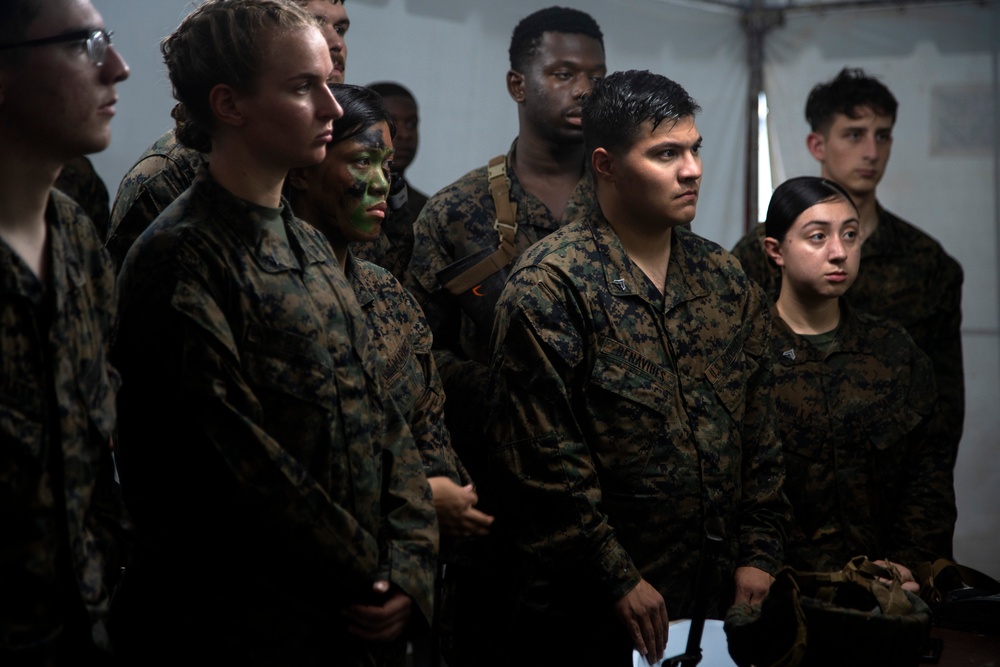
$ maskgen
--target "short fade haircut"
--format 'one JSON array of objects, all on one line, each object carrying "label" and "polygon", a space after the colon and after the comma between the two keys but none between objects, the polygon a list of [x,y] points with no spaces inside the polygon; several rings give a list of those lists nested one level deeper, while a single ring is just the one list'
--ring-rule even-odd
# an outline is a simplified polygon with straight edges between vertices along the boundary
[{"label": "short fade haircut", "polygon": [[786,180],[776,188],[770,200],[765,221],[765,235],[778,241],[783,241],[788,231],[802,213],[815,205],[836,200],[845,200],[857,212],[857,206],[843,187],[831,180],[814,176],[802,176]]},{"label": "short fade haircut", "polygon": [[380,81],[369,84],[367,87],[376,92],[384,98],[395,97],[399,97],[408,99],[416,103],[416,100],[410,90],[398,83],[389,81]]},{"label": "short fade haircut", "polygon": [[889,116],[895,124],[898,107],[898,102],[891,92],[883,83],[868,75],[860,68],[845,68],[832,80],[815,85],[808,96],[805,107],[805,116],[813,132],[824,134],[828,132],[833,123],[835,115],[840,114],[853,119],[859,118],[863,110],[867,109],[879,115]]},{"label": "short fade haircut", "polygon": [[522,19],[514,29],[509,49],[510,66],[513,71],[523,72],[529,62],[537,55],[544,32],[554,32],[568,34],[580,34],[597,40],[604,49],[603,35],[597,23],[589,14],[576,9],[554,6],[537,11]]},{"label": "short fade haircut", "polygon": [[591,156],[596,148],[603,148],[613,153],[629,149],[641,135],[643,122],[650,121],[654,129],[664,122],[672,123],[683,118],[693,117],[702,109],[680,85],[666,77],[643,70],[630,70],[612,73],[597,83],[582,102],[582,122],[586,154]]},{"label": "short fade haircut", "polygon": [[256,90],[266,51],[264,41],[276,31],[286,31],[318,26],[315,19],[299,4],[282,0],[207,0],[188,15],[174,32],[162,41],[160,46],[177,103],[171,113],[176,123],[176,137],[182,145],[200,152],[209,152],[215,121],[209,102],[209,93],[217,84],[225,84],[243,92],[252,93]]}]

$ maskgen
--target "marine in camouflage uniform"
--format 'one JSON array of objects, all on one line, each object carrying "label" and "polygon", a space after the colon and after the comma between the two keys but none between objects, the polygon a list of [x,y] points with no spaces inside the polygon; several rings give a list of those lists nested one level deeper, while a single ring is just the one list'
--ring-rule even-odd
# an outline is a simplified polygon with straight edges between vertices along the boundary
[{"label": "marine in camouflage uniform", "polygon": [[900,325],[855,310],[841,297],[841,323],[826,344],[793,332],[773,309],[772,345],[775,355],[775,404],[787,471],[785,491],[795,510],[794,526],[785,550],[788,564],[805,571],[839,570],[857,555],[900,563],[914,571],[921,563],[951,556],[953,530],[956,518],[950,445],[935,411],[936,395],[931,362]]},{"label": "marine in camouflage uniform", "polygon": [[[446,417],[458,453],[475,478],[485,477],[483,452],[481,446],[489,352],[490,330],[479,327],[454,297],[442,287],[436,274],[454,262],[499,244],[499,237],[494,225],[497,215],[487,176],[487,167],[483,166],[468,173],[430,198],[415,223],[413,253],[406,285],[423,309],[434,334],[435,357],[448,399]],[[514,171],[508,168],[507,175],[510,181],[510,199],[516,206],[516,255],[593,206],[595,200],[592,179],[586,172],[581,178],[560,219],[556,219],[540,200],[523,188]],[[509,166],[513,158],[514,144],[505,158]],[[498,292],[481,298],[496,303]]]},{"label": "marine in camouflage uniform", "polygon": [[[499,237],[494,225],[498,213],[489,187],[487,166],[472,171],[429,198],[414,226],[414,248],[405,284],[423,309],[433,333],[435,358],[446,394],[445,416],[454,449],[478,485],[479,509],[489,514],[494,510],[489,486],[483,428],[488,408],[487,384],[490,330],[477,325],[455,297],[443,288],[436,274],[454,262],[481,251],[498,247]],[[444,554],[445,568],[440,615],[443,654],[451,665],[467,665],[483,658],[483,643],[503,636],[500,599],[510,591],[503,572],[496,567],[506,560],[491,536],[458,542]],[[539,199],[524,189],[513,170],[507,169],[510,197],[515,206],[517,228],[515,243],[517,255],[594,204],[593,180],[586,173],[580,179],[560,219],[556,219]],[[496,290],[481,297],[491,311],[503,283],[497,281]],[[514,151],[513,143],[505,159],[510,165]]]},{"label": "marine in camouflage uniform", "polygon": [[431,350],[432,334],[418,304],[387,269],[356,258],[352,250],[348,250],[345,274],[367,321],[372,343],[384,364],[383,376],[387,390],[407,421],[422,458],[427,477],[444,476],[459,484],[468,484],[471,480],[450,446],[450,436],[445,426],[443,412],[445,396]]},{"label": "marine in camouflage uniform", "polygon": [[[77,204],[58,191],[51,191],[46,211],[49,281],[45,286],[12,248],[0,240],[0,523],[3,527],[0,572],[0,664],[71,664],[53,648],[63,643],[75,664],[100,664],[99,655],[110,648],[107,630],[108,603],[123,560],[122,515],[113,493],[114,468],[110,439],[115,426],[115,397],[120,383],[118,373],[110,366],[108,346],[116,319],[114,269],[88,217]],[[32,656],[42,662],[24,662]]]},{"label": "marine in camouflage uniform", "polygon": [[200,166],[208,160],[208,156],[185,146],[177,141],[173,128],[154,142],[140,157],[120,183],[111,213],[106,244],[119,270],[129,249],[136,239],[168,205],[190,186]]},{"label": "marine in camouflage uniform", "polygon": [[[665,286],[662,294],[631,259],[599,209],[541,241],[523,255],[508,280],[497,308],[491,376],[491,480],[500,503],[497,515],[525,558],[516,589],[518,605],[512,637],[552,637],[561,649],[591,665],[631,656],[632,638],[610,607],[644,579],[663,595],[670,619],[690,617],[694,609],[694,585],[701,563],[707,577],[717,572],[720,584],[711,591],[711,615],[717,617],[732,598],[732,575],[737,566],[751,566],[774,574],[783,560],[782,543],[790,509],[780,489],[784,477],[780,445],[775,435],[769,338],[770,318],[763,292],[749,281],[729,253],[680,226],[673,229]],[[703,560],[706,520],[720,517],[726,529],[720,562]]]},{"label": "marine in camouflage uniform", "polygon": [[96,172],[91,161],[85,156],[80,156],[67,162],[62,168],[54,186],[79,204],[89,216],[102,240],[107,232],[110,217],[109,206],[109,194],[105,184]]},{"label": "marine in camouflage uniform", "polygon": [[204,167],[195,181],[134,244],[121,271],[122,321],[115,357],[123,376],[120,458],[122,489],[144,546],[126,579],[119,609],[123,621],[152,618],[152,625],[122,627],[141,657],[196,654],[238,664],[367,664],[397,652],[399,665],[406,642],[372,645],[348,633],[342,607],[373,600],[372,582],[384,579],[414,599],[414,620],[430,622],[437,543],[437,522],[419,452],[382,379],[383,367],[370,340],[365,321],[324,236],[283,209],[266,209],[236,198],[217,184]]},{"label": "marine in camouflage uniform", "polygon": [[[857,310],[896,321],[904,327],[914,341],[928,356],[932,362],[943,419],[944,435],[951,445],[954,459],[963,430],[965,411],[964,367],[961,336],[963,271],[959,263],[946,253],[940,243],[919,229],[878,206],[878,225],[862,246],[859,274],[846,296]],[[748,275],[774,297],[778,295],[781,279],[780,271],[763,250],[764,228],[763,223],[744,236],[733,249]]]},{"label": "marine in camouflage uniform", "polygon": [[404,178],[394,175],[393,188],[389,195],[390,213],[382,226],[381,233],[375,241],[353,244],[357,257],[371,262],[389,270],[394,277],[403,283],[412,256],[414,243],[414,223],[429,197],[408,184]]}]

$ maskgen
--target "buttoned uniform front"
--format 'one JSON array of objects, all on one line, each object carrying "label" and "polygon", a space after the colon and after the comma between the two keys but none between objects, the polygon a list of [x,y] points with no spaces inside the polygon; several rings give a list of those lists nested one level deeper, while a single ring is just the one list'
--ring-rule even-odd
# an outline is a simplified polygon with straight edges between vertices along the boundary
[{"label": "buttoned uniform front", "polygon": [[561,627],[557,649],[588,662],[609,632],[629,651],[632,637],[610,608],[643,578],[663,595],[671,619],[691,615],[707,519],[721,517],[725,526],[725,544],[720,563],[704,563],[707,575],[719,571],[723,588],[711,590],[712,613],[717,615],[731,601],[733,568],[751,565],[773,574],[780,565],[789,509],[780,487],[784,477],[780,445],[775,435],[769,339],[770,319],[762,291],[751,283],[726,251],[681,227],[674,228],[663,295],[631,260],[603,215],[598,210],[537,243],[521,257],[506,285],[497,310],[490,375],[491,476],[498,502],[497,523],[520,550],[525,562],[518,585],[520,626],[539,636]]},{"label": "buttoned uniform front", "polygon": [[[412,436],[385,388],[365,320],[324,236],[292,215],[287,204],[278,212],[238,199],[218,185],[204,166],[190,189],[170,205],[130,250],[121,272],[122,323],[114,354],[123,376],[120,458],[122,489],[143,545],[133,572],[127,574],[120,609],[122,619],[155,622],[123,629],[143,659],[168,659],[193,652],[242,664],[365,664],[389,647],[364,642],[347,632],[342,606],[370,600],[372,582],[385,578],[413,598],[415,618],[430,622],[438,527],[429,488]],[[175,593],[189,589],[197,600]]]},{"label": "buttoned uniform front", "polygon": [[841,297],[841,322],[828,346],[815,345],[809,337],[795,334],[773,310],[772,346],[775,353],[775,404],[787,468],[785,490],[794,508],[794,527],[785,551],[788,564],[805,571],[840,570],[855,556],[892,560],[915,570],[921,563],[951,556],[956,511],[951,460],[951,445],[942,428],[931,362],[899,324],[857,311]]},{"label": "buttoned uniform front", "polygon": [[153,143],[139,158],[119,184],[112,209],[106,244],[119,270],[131,245],[162,211],[191,185],[200,166],[208,161],[208,156],[183,145],[177,140],[174,129],[170,129]]},{"label": "buttoned uniform front", "polygon": [[[83,631],[95,646],[108,650],[107,618],[113,583],[123,562],[123,515],[113,493],[114,468],[111,446],[116,417],[115,397],[121,380],[109,362],[109,347],[116,316],[114,269],[89,218],[75,202],[53,189],[46,210],[48,283],[44,285],[7,243],[0,241],[0,517],[4,530],[0,560],[0,663],[10,649],[40,648],[64,639],[72,631]],[[97,659],[78,651],[77,660]]]},{"label": "buttoned uniform front", "polygon": [[[963,270],[956,260],[947,254],[940,243],[916,227],[878,205],[878,225],[872,235],[863,242],[858,278],[846,294],[852,305],[860,311],[893,320],[902,325],[932,362],[946,437],[951,444],[954,458],[963,432],[965,409],[964,371],[961,334]],[[763,248],[764,226],[759,225],[741,239],[732,251],[752,279],[762,286],[769,295],[777,297],[781,279],[780,269],[767,257]]]},{"label": "buttoned uniform front", "polygon": [[428,477],[445,476],[462,485],[471,481],[450,445],[450,436],[444,422],[444,408],[445,396],[431,351],[432,334],[420,307],[394,276],[385,268],[357,258],[349,248],[345,270],[348,281],[367,320],[372,342],[384,364],[383,376],[386,388],[407,422],[419,450]]}]

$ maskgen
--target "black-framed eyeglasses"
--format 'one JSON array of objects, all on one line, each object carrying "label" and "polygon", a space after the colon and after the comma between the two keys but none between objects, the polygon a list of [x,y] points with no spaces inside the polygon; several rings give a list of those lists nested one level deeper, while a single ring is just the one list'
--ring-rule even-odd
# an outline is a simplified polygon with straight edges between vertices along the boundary
[{"label": "black-framed eyeglasses", "polygon": [[93,64],[98,67],[102,67],[109,46],[111,46],[113,32],[109,32],[103,29],[84,29],[49,37],[36,39],[18,43],[0,45],[0,50],[38,46],[58,43],[81,42],[85,43],[88,55]]}]

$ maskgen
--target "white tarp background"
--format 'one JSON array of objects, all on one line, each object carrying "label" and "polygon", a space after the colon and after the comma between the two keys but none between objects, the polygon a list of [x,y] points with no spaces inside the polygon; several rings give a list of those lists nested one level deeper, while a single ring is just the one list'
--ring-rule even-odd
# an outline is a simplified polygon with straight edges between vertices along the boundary
[{"label": "white tarp background", "polygon": [[[959,513],[955,556],[968,564],[1000,577],[1000,465],[996,457],[1000,396],[1000,343],[997,336],[997,205],[996,134],[978,139],[993,146],[982,155],[931,155],[931,112],[932,92],[943,86],[984,86],[995,96],[999,8],[993,5],[790,14],[784,25],[767,34],[765,85],[769,96],[779,178],[819,171],[805,149],[806,126],[802,113],[806,93],[815,82],[832,77],[843,65],[861,66],[883,78],[902,102],[892,162],[880,191],[884,205],[936,236],[965,267],[965,346],[969,413],[958,467]],[[421,118],[421,149],[407,176],[428,195],[508,148],[516,133],[516,109],[505,88],[510,32],[521,17],[550,4],[572,5],[593,15],[604,31],[609,70],[650,69],[679,81],[704,108],[696,121],[704,139],[704,177],[695,230],[728,248],[743,234],[748,74],[745,38],[738,11],[707,4],[658,0],[577,0],[562,3],[518,0],[346,0],[352,26],[348,34],[347,82],[361,84],[388,78],[403,83],[418,96]],[[141,152],[169,126],[172,100],[158,45],[194,4],[186,0],[94,0],[133,74],[122,84],[111,148],[92,158],[113,196],[120,180]],[[987,113],[996,118],[995,97]]]},{"label": "white tarp background", "polygon": [[882,205],[937,238],[964,267],[963,332],[967,401],[967,416],[955,474],[959,514],[955,542],[955,559],[1000,577],[1000,409],[1000,339],[998,335],[998,279],[997,68],[997,47],[1000,43],[1000,5],[988,6],[919,6],[787,14],[785,25],[772,31],[766,39],[764,83],[769,105],[769,130],[777,146],[772,145],[775,183],[794,175],[819,173],[818,165],[804,147],[809,128],[804,116],[805,99],[814,83],[832,78],[844,66],[861,67],[884,82],[900,101],[892,157],[878,192]]}]

